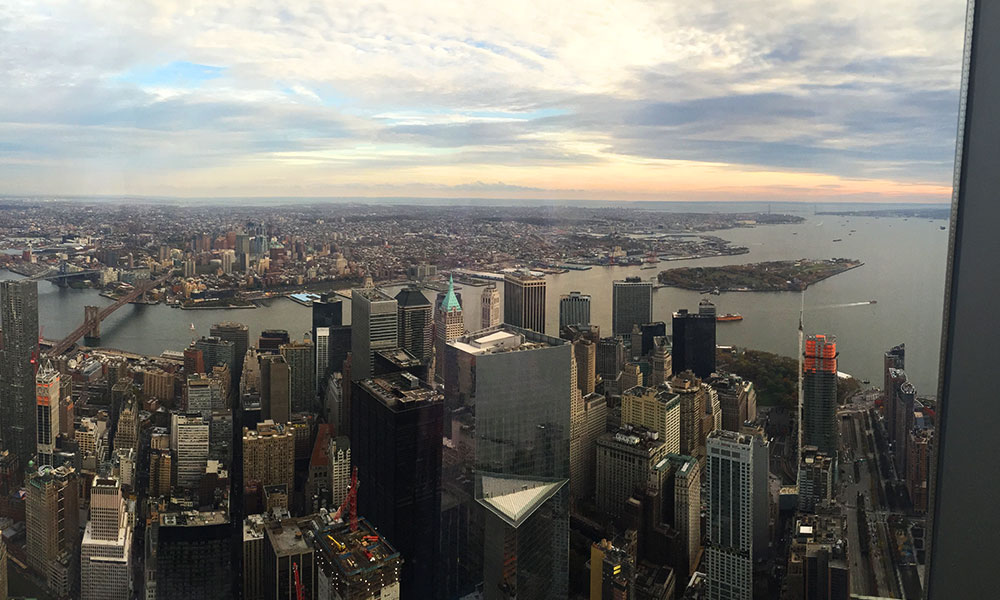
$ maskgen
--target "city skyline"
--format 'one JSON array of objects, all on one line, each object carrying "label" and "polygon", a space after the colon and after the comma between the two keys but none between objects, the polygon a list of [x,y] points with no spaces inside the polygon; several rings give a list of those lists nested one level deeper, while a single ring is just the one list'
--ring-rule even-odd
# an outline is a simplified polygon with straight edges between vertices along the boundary
[{"label": "city skyline", "polygon": [[818,6],[683,7],[670,3],[562,8],[554,4],[496,9],[395,5],[347,11],[276,4],[223,10],[216,7],[134,6],[123,12],[84,6],[13,6],[2,18],[8,39],[1,69],[9,83],[0,97],[7,118],[0,128],[0,170],[9,194],[135,195],[184,197],[275,196],[598,199],[603,200],[760,200],[945,202],[949,196],[958,95],[964,4],[948,3],[839,4],[833,14]]}]

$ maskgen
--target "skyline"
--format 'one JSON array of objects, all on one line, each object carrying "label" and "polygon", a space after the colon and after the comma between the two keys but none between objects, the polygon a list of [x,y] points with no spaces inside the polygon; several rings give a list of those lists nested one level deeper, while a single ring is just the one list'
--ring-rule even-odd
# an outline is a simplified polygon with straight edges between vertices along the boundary
[{"label": "skyline", "polygon": [[276,2],[252,9],[162,4],[113,10],[96,2],[4,7],[0,12],[0,27],[10,41],[0,51],[0,71],[10,83],[0,94],[0,175],[6,183],[0,194],[173,197],[391,197],[580,200],[879,202],[945,203],[950,199],[965,5],[951,2],[840,3],[833,7],[810,1],[777,8],[761,1],[729,6],[700,3],[577,4],[572,12],[556,4],[510,6],[504,10],[474,6],[285,7]]}]

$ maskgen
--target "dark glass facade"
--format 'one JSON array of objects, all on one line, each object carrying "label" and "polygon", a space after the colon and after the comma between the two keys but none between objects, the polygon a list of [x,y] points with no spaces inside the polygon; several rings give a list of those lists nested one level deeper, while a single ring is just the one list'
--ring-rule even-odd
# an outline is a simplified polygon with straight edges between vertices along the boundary
[{"label": "dark glass facade", "polygon": [[233,594],[233,575],[231,565],[231,538],[233,531],[227,518],[217,513],[195,513],[166,514],[161,516],[161,522],[155,529],[156,599],[161,600],[198,600],[208,598],[230,598]]},{"label": "dark glass facade", "polygon": [[474,580],[465,584],[483,582],[485,598],[506,598],[514,588],[518,598],[566,598],[568,591],[568,545],[569,469],[569,428],[571,388],[575,383],[570,369],[572,346],[564,341],[521,328],[504,325],[461,337],[448,345],[445,356],[448,366],[445,387],[449,455],[455,460],[446,461],[449,477],[444,484],[452,501],[459,505],[474,499],[485,508],[492,487],[483,481],[516,480],[519,488],[539,490],[526,495],[531,502],[516,519],[501,508],[469,510],[468,515],[453,505],[449,516],[458,530],[445,530],[445,541],[458,541],[463,547],[441,546],[446,563],[449,553],[457,555],[457,565],[475,565],[465,573]]},{"label": "dark glass facade", "polygon": [[628,277],[624,281],[613,281],[612,314],[612,335],[628,335],[632,333],[634,326],[652,321],[652,282],[644,282],[638,277]]},{"label": "dark glass facade", "polygon": [[437,588],[438,573],[433,562],[438,553],[441,516],[441,479],[443,398],[407,372],[379,376],[354,383],[352,393],[351,428],[352,461],[358,470],[359,481],[358,496],[359,510],[378,530],[392,541],[403,557],[400,588],[403,599],[432,598]]},{"label": "dark glass facade", "polygon": [[707,378],[715,371],[716,361],[716,318],[714,312],[689,313],[685,308],[673,314],[672,325],[672,373],[677,374],[689,369],[699,378]]}]

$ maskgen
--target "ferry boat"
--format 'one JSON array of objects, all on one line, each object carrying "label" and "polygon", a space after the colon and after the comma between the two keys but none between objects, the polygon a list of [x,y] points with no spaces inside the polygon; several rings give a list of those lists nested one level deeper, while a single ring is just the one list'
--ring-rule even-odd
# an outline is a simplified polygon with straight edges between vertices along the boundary
[{"label": "ferry boat", "polygon": [[743,320],[743,316],[738,313],[726,313],[728,314],[718,315],[716,319],[718,322],[739,321]]}]

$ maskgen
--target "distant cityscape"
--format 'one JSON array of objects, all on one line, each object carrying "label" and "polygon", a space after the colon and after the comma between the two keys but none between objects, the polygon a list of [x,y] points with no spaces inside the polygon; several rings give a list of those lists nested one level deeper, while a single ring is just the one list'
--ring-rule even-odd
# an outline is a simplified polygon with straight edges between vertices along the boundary
[{"label": "distant cityscape", "polygon": [[[249,207],[173,207],[168,205],[11,201],[0,207],[0,267],[11,273],[0,286],[0,598],[167,599],[407,599],[846,600],[855,597],[920,598],[924,584],[926,518],[936,405],[906,378],[906,345],[886,347],[874,387],[838,371],[837,332],[800,329],[798,357],[773,357],[717,343],[717,326],[743,317],[717,311],[711,282],[697,306],[671,306],[671,319],[654,320],[654,293],[675,261],[749,253],[711,231],[800,223],[801,217],[773,213],[674,213],[628,208],[443,207],[380,205]],[[246,308],[284,296],[309,308],[312,327],[305,333],[265,327],[256,337],[234,310],[189,344],[152,355],[101,346],[101,323],[126,304],[168,304],[187,327],[183,311]],[[545,324],[549,275],[614,265],[656,269],[649,278],[628,276],[610,283],[611,329],[604,331],[591,317],[596,298],[579,291],[558,295],[558,330]],[[98,289],[111,303],[85,307],[73,332],[49,336],[39,312],[39,286]],[[799,282],[753,264],[739,269],[739,284],[795,288],[861,265],[856,260],[781,265],[818,270]],[[779,395],[771,379],[790,378],[796,391]],[[482,289],[464,298],[456,283]],[[469,312],[477,314],[478,330],[465,327]],[[698,266],[685,276],[705,278]]]}]

